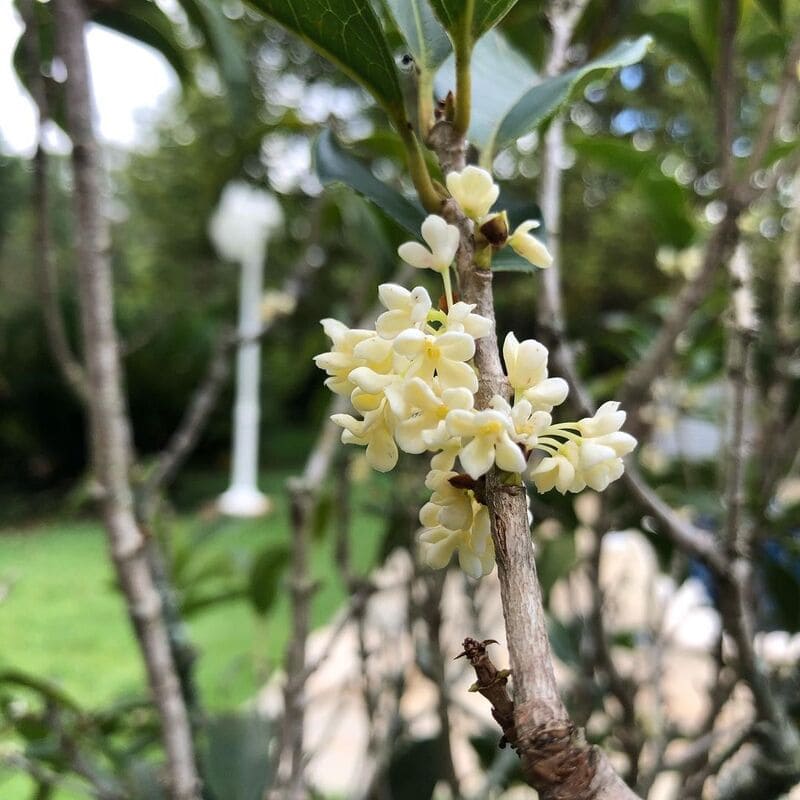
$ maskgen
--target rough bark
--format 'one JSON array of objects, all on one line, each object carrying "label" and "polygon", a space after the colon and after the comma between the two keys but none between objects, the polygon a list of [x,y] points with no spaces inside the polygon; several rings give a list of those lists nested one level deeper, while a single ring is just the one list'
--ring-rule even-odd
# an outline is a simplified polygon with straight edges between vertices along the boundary
[{"label": "rough bark", "polygon": [[69,73],[65,86],[68,133],[72,142],[76,228],[76,251],[83,343],[89,390],[88,410],[92,461],[95,474],[102,487],[102,510],[112,558],[146,665],[150,688],[159,714],[167,760],[169,793],[174,800],[198,800],[200,793],[188,715],[182,697],[164,621],[162,603],[147,562],[145,538],[134,517],[133,496],[128,476],[131,459],[131,436],[122,388],[118,340],[114,324],[111,269],[108,255],[109,229],[101,209],[100,156],[93,129],[89,74],[84,39],[86,10],[79,0],[58,0],[54,1],[58,49]]},{"label": "rough bark", "polygon": [[[513,712],[516,749],[520,756],[526,781],[539,792],[543,800],[593,800],[636,797],[615,772],[602,751],[587,745],[569,718],[558,690],[528,521],[525,489],[520,483],[509,484],[506,475],[493,468],[486,476],[486,501],[491,521],[514,689]],[[457,226],[462,237],[455,262],[461,299],[476,306],[476,311],[495,323],[491,270],[478,268],[476,264],[472,225],[453,200],[444,203],[440,212],[448,222]],[[481,378],[475,407],[485,408],[494,393],[510,398],[509,386],[502,367],[496,331],[476,341],[475,365]],[[437,155],[444,173],[465,167],[465,143],[447,120],[440,120],[431,131],[428,142]]]}]

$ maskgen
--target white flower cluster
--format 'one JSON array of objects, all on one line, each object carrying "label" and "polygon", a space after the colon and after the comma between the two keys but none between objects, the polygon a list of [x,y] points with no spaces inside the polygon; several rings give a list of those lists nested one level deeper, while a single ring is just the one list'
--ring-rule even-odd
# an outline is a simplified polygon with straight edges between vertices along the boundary
[{"label": "white flower cluster", "polygon": [[[620,430],[626,416],[614,401],[603,405],[594,416],[574,423],[553,424],[551,412],[567,398],[568,388],[564,379],[548,377],[548,350],[536,340],[519,341],[510,332],[502,349],[514,403],[496,394],[485,409],[474,408],[479,378],[472,363],[476,340],[492,333],[492,321],[474,312],[475,305],[453,301],[449,272],[459,245],[459,229],[433,214],[422,224],[422,237],[429,247],[413,242],[402,244],[397,253],[410,265],[439,272],[443,278],[447,311],[435,308],[427,291],[419,285],[410,291],[394,283],[379,285],[378,294],[385,311],[377,318],[375,330],[353,329],[331,318],[321,322],[332,343],[330,351],[315,357],[316,364],[328,374],[326,385],[336,394],[348,396],[358,416],[336,413],[331,419],[343,429],[342,442],[366,447],[366,458],[371,467],[384,473],[396,466],[399,450],[410,454],[434,453],[425,485],[433,494],[421,511],[420,555],[430,567],[443,568],[456,552],[462,569],[475,578],[492,570],[494,558],[488,511],[476,495],[477,481],[494,466],[509,473],[528,473],[539,491],[577,492],[587,486],[600,491],[623,473],[622,457],[634,448],[636,439]],[[477,222],[486,218],[498,194],[490,175],[474,166],[447,176],[447,188],[468,216]],[[533,253],[541,267],[550,262],[545,246],[529,234],[530,224],[525,222],[508,240],[521,254]],[[465,475],[454,469],[457,458]]]}]

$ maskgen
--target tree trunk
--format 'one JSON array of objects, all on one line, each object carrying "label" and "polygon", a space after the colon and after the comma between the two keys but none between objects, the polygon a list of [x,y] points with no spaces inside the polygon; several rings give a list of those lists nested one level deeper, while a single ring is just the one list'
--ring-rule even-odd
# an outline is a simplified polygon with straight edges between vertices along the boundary
[{"label": "tree trunk", "polygon": [[173,800],[199,800],[200,784],[196,770],[189,720],[181,693],[164,621],[162,603],[147,562],[145,537],[136,523],[129,474],[131,459],[130,427],[123,395],[118,343],[113,316],[112,276],[108,253],[109,229],[100,207],[100,156],[93,130],[89,75],[84,38],[87,11],[79,0],[54,0],[58,48],[68,71],[65,92],[68,133],[72,141],[76,230],[76,253],[84,353],[89,387],[88,410],[93,471],[102,487],[103,516],[115,569],[145,661],[149,682],[161,720],[163,740],[167,756],[169,792]]}]

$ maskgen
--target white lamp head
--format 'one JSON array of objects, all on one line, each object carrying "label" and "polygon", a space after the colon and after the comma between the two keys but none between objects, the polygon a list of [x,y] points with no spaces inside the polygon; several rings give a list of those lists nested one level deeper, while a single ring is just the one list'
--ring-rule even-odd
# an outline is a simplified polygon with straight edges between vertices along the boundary
[{"label": "white lamp head", "polygon": [[209,234],[216,249],[223,258],[240,263],[256,254],[261,254],[272,232],[283,223],[283,214],[280,204],[271,194],[241,181],[236,181],[228,184],[224,189],[218,205],[210,221]]}]

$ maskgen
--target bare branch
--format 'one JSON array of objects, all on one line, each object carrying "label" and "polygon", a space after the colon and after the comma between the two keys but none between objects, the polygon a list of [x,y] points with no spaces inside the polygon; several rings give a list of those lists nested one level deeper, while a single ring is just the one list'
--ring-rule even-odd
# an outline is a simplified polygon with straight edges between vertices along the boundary
[{"label": "bare branch", "polygon": [[722,221],[715,227],[705,247],[703,260],[697,275],[685,284],[672,305],[671,309],[658,334],[643,355],[627,374],[620,392],[620,401],[629,413],[629,432],[640,437],[644,426],[640,416],[641,408],[649,399],[653,383],[657,377],[664,374],[673,355],[676,342],[685,329],[690,319],[713,289],[719,269],[727,262],[740,236],[737,223],[740,212],[738,205],[729,203]]},{"label": "bare branch", "polygon": [[745,426],[750,384],[752,377],[752,346],[757,333],[757,321],[752,290],[751,264],[746,246],[740,242],[728,264],[732,286],[730,330],[727,361],[730,399],[728,418],[729,422],[728,454],[726,467],[725,494],[726,508],[724,537],[726,546],[731,556],[746,555],[749,549],[742,515],[745,502],[745,467],[748,456],[748,443],[745,436]]},{"label": "bare branch", "polygon": [[68,134],[71,139],[77,236],[76,247],[83,341],[90,390],[88,409],[93,470],[103,489],[102,504],[110,551],[146,665],[150,687],[159,713],[168,767],[168,779],[173,800],[199,800],[200,788],[187,709],[183,700],[164,619],[162,602],[152,577],[146,555],[145,538],[135,519],[133,497],[128,475],[132,457],[130,425],[123,393],[118,340],[113,318],[113,291],[108,251],[109,235],[108,222],[102,214],[99,182],[100,158],[93,129],[90,81],[84,37],[87,10],[79,0],[59,0],[54,5],[58,49],[69,74],[64,86]]},{"label": "bare branch", "polygon": [[88,392],[85,370],[73,351],[68,338],[60,304],[57,273],[53,259],[50,231],[50,203],[48,183],[48,157],[42,142],[42,125],[49,115],[49,107],[44,79],[41,70],[41,58],[37,18],[34,12],[34,0],[25,0],[19,4],[25,26],[23,41],[29,77],[29,87],[38,111],[37,118],[37,147],[34,157],[34,173],[32,193],[32,205],[35,210],[32,247],[37,271],[37,288],[48,342],[52,356],[65,381],[79,400],[86,404]]},{"label": "bare branch", "polygon": [[730,193],[733,179],[733,158],[732,147],[738,99],[735,71],[735,39],[739,13],[739,0],[722,0],[720,7],[719,30],[718,34],[719,46],[719,60],[715,85],[717,102],[716,109],[717,136],[719,151],[719,160],[722,177],[723,192]]},{"label": "bare branch", "polygon": [[797,81],[796,72],[796,66],[800,58],[800,34],[796,34],[790,44],[786,56],[781,77],[778,86],[778,92],[775,101],[764,116],[748,162],[744,184],[741,188],[747,191],[745,182],[750,175],[760,168],[770,146],[774,139],[776,127],[784,115]]}]

